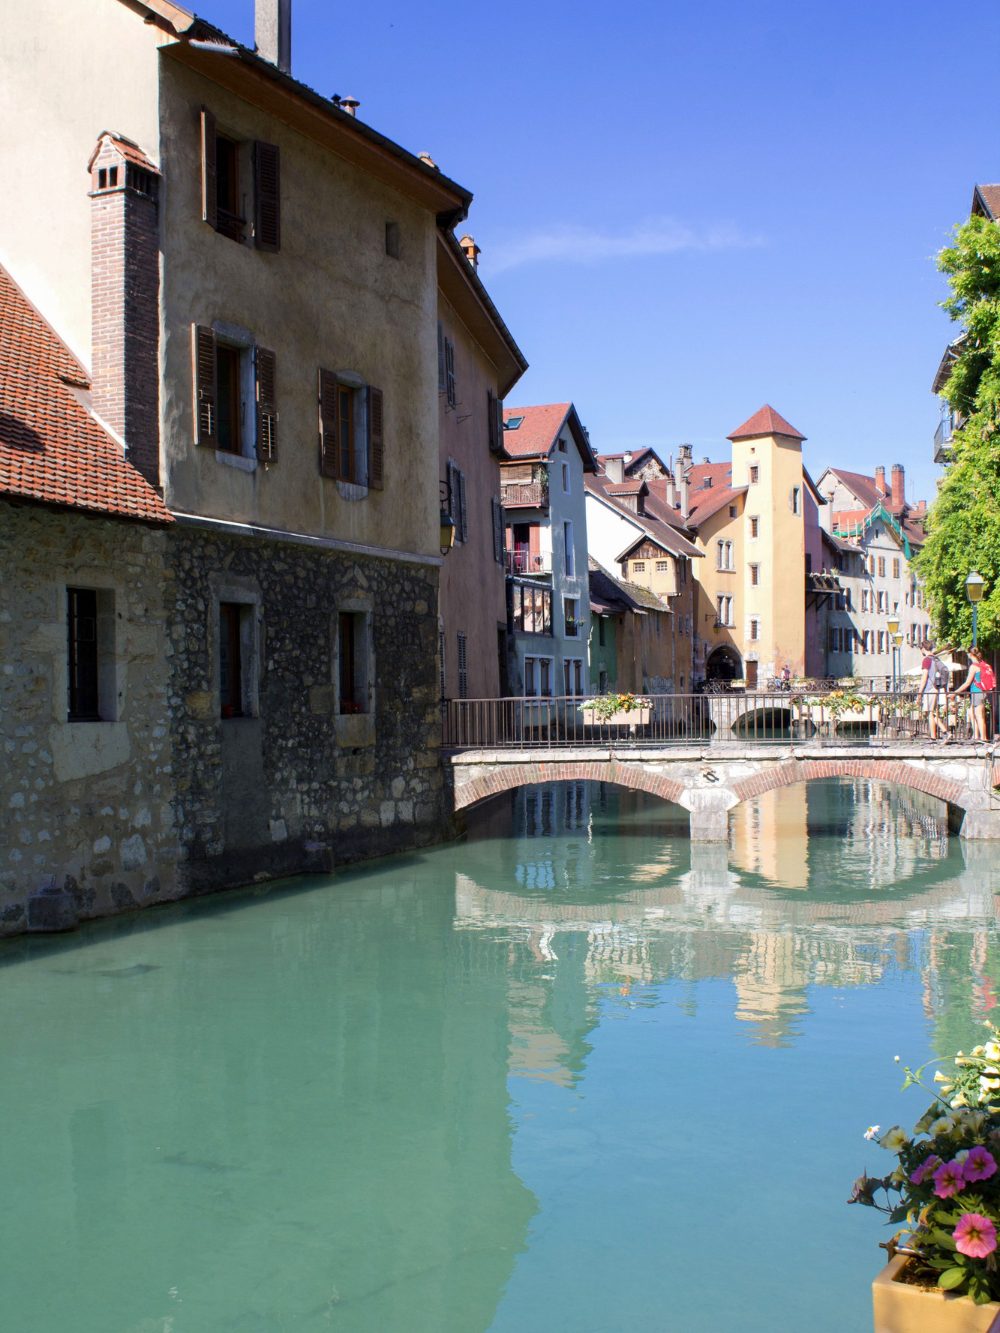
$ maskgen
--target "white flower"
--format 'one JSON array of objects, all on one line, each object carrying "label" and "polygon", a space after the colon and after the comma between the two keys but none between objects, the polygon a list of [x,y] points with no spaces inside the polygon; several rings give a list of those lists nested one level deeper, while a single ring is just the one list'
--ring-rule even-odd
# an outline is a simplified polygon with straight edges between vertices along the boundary
[{"label": "white flower", "polygon": [[984,1050],[985,1058],[991,1061],[1000,1061],[1000,1044],[996,1040],[992,1040],[985,1045]]},{"label": "white flower", "polygon": [[930,1125],[929,1130],[932,1137],[936,1137],[940,1134],[945,1134],[950,1132],[953,1127],[953,1122],[950,1116],[942,1116],[936,1120]]},{"label": "white flower", "polygon": [[864,1133],[864,1138],[869,1141],[876,1138],[880,1130],[880,1126],[876,1124],[868,1127]]}]

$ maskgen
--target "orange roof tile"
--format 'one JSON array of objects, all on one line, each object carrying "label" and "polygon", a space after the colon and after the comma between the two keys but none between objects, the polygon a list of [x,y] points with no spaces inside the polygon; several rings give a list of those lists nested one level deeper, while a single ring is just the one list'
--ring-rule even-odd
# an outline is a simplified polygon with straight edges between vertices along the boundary
[{"label": "orange roof tile", "polygon": [[0,495],[158,523],[174,521],[158,493],[125,458],[122,448],[80,401],[73,388],[89,388],[87,373],[0,265]]}]

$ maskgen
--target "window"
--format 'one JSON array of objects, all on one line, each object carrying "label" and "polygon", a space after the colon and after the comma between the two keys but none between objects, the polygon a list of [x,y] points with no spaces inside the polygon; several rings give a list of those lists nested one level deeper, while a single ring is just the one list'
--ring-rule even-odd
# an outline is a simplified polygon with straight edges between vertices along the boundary
[{"label": "window", "polygon": [[564,631],[566,637],[579,637],[580,625],[578,618],[578,599],[566,597],[564,601]]},{"label": "window", "polygon": [[752,485],[759,481],[759,465],[750,465],[749,470],[749,480]]},{"label": "window", "polygon": [[369,714],[372,710],[372,669],[371,620],[369,611],[345,609],[338,612],[335,649],[335,679],[337,687],[338,709],[340,714]]},{"label": "window", "polygon": [[552,690],[552,676],[553,658],[527,656],[524,660],[524,696],[551,696]]},{"label": "window", "polygon": [[678,581],[680,586],[686,586],[688,579],[688,560],[685,556],[677,559],[678,575]]},{"label": "window", "polygon": [[874,575],[875,571],[875,558],[873,555],[869,555],[867,561],[867,567],[869,575]]},{"label": "window", "polygon": [[565,462],[561,464],[562,488],[564,494],[570,494],[570,473],[569,464]]},{"label": "window", "polygon": [[892,563],[892,577],[899,580],[901,572],[901,563],[899,558],[893,558]]},{"label": "window", "polygon": [[320,369],[318,376],[320,439],[320,472],[324,477],[373,489],[383,489],[384,461],[383,395],[381,390],[366,384],[353,372],[337,372]]},{"label": "window", "polygon": [[600,616],[597,623],[598,633],[598,642],[601,647],[606,646],[606,617]]},{"label": "window", "polygon": [[862,653],[868,655],[872,653],[873,649],[873,630],[864,630],[862,637]]},{"label": "window", "polygon": [[74,722],[115,720],[117,707],[114,652],[115,625],[114,596],[112,591],[67,587],[67,721]]},{"label": "window", "polygon": [[256,665],[255,607],[253,603],[222,600],[218,605],[218,649],[220,716],[224,719],[256,716]]},{"label": "window", "polygon": [[213,114],[203,107],[201,115],[202,193],[202,217],[218,233],[238,242],[246,240],[247,222],[244,205],[243,176],[252,169],[253,193],[252,203],[253,217],[252,237],[255,248],[275,253],[280,247],[280,152],[276,145],[258,141],[248,145],[219,131]]},{"label": "window", "polygon": [[575,552],[573,536],[573,525],[571,521],[565,521],[563,525],[564,540],[565,570],[567,577],[574,577],[576,572]]},{"label": "window", "polygon": [[669,562],[666,560],[657,560],[655,563],[655,569],[658,574],[665,574],[669,572]]},{"label": "window", "polygon": [[737,517],[737,507],[734,505],[729,505],[729,517],[733,518]]},{"label": "window", "polygon": [[866,588],[861,591],[861,611],[866,612],[870,610],[870,590]]},{"label": "window", "polygon": [[393,221],[385,221],[385,252],[387,256],[398,260],[401,256],[400,228],[398,223]]},{"label": "window", "polygon": [[552,634],[552,593],[550,588],[516,583],[511,587],[512,603],[512,613],[514,628],[524,633],[545,634]]},{"label": "window", "polygon": [[598,692],[601,694],[607,693],[608,689],[609,679],[607,670],[599,670],[598,681]]},{"label": "window", "polygon": [[239,457],[256,457],[259,462],[270,466],[277,461],[277,425],[276,358],[272,351],[254,344],[253,335],[247,331],[223,324],[214,327],[193,325],[195,443],[215,449],[218,453]]},{"label": "window", "polygon": [[[450,459],[446,466],[446,485],[448,512],[455,526],[455,540],[459,543],[466,543],[468,539],[468,520],[466,494],[466,481],[464,472]],[[496,541],[496,532],[494,528],[494,544]]]},{"label": "window", "polygon": [[759,581],[760,565],[755,563],[749,566],[750,582],[751,586],[759,586]]},{"label": "window", "polygon": [[717,569],[730,571],[734,569],[733,558],[733,542],[730,540],[719,540],[717,543]]},{"label": "window", "polygon": [[583,692],[583,660],[579,658],[565,659],[563,663],[564,685],[564,695],[569,696],[580,696]]},{"label": "window", "polygon": [[751,617],[749,623],[749,639],[752,641],[759,641],[760,637],[760,617]]},{"label": "window", "polygon": [[439,620],[438,648],[439,662],[439,695],[441,700],[446,699],[446,637],[444,629],[440,625]]},{"label": "window", "polygon": [[886,635],[884,631],[880,630],[877,633],[877,652],[880,654],[884,653],[886,649],[885,645]]},{"label": "window", "polygon": [[645,561],[632,561],[632,572],[635,574],[644,573],[646,568]]},{"label": "window", "polygon": [[449,407],[455,407],[457,403],[454,345],[451,339],[444,337],[444,361],[446,401]]},{"label": "window", "polygon": [[887,594],[885,590],[879,590],[877,594],[877,608],[878,612],[884,613],[888,610],[887,601]]},{"label": "window", "polygon": [[751,516],[749,520],[749,534],[750,538],[755,539],[759,537],[759,527],[760,521],[759,516]]},{"label": "window", "polygon": [[886,558],[880,556],[878,559],[878,577],[885,577],[886,571]]},{"label": "window", "polygon": [[458,698],[465,700],[468,696],[467,636],[465,632],[457,632],[457,639]]},{"label": "window", "polygon": [[808,576],[812,571],[812,554],[807,552],[805,555],[805,572]]},{"label": "window", "polygon": [[733,625],[732,614],[733,599],[731,595],[719,595],[717,598],[717,621],[719,625],[729,627]]},{"label": "window", "polygon": [[790,500],[790,507],[794,515],[801,515],[801,488],[796,486],[791,489]]}]

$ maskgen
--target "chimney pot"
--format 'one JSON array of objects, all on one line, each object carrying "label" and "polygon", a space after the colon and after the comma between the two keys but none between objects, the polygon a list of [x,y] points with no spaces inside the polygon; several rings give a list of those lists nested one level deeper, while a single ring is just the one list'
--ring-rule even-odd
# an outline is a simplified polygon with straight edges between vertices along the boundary
[{"label": "chimney pot", "polygon": [[478,257],[481,252],[480,248],[471,235],[466,234],[460,239],[459,244],[464,252],[467,259],[473,269],[478,269]]},{"label": "chimney pot", "polygon": [[356,117],[358,107],[361,105],[359,100],[350,95],[341,98],[339,104],[343,110],[353,117]]},{"label": "chimney pot", "polygon": [[257,54],[287,74],[291,73],[291,14],[292,0],[255,0],[255,39]]}]

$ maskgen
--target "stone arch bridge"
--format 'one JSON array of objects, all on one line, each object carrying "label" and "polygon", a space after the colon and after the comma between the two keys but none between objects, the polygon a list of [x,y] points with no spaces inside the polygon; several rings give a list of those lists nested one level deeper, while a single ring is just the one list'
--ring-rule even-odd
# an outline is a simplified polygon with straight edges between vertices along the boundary
[{"label": "stone arch bridge", "polygon": [[724,841],[728,836],[728,813],[737,804],[773,789],[811,780],[836,777],[870,778],[914,789],[942,800],[948,807],[949,828],[970,839],[1000,839],[1000,794],[993,789],[1000,780],[1000,767],[995,752],[969,745],[925,746],[888,744],[859,751],[855,746],[768,744],[740,746],[682,746],[659,749],[587,747],[468,750],[449,753],[456,813],[500,793],[528,785],[567,781],[598,781],[647,792],[689,810],[692,841]]}]

